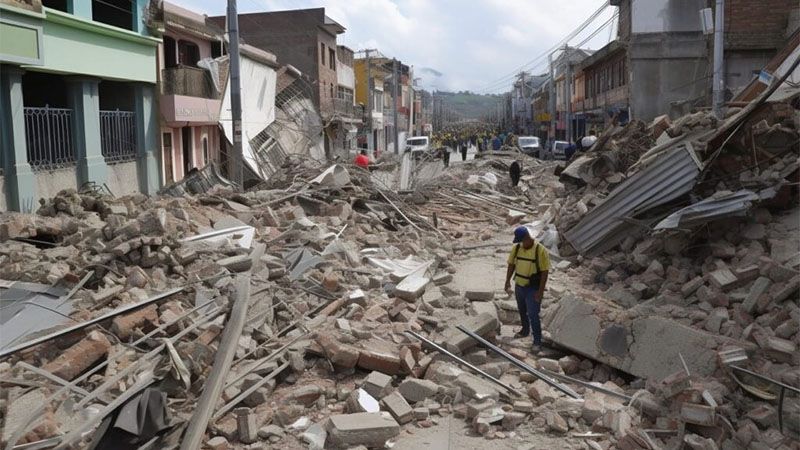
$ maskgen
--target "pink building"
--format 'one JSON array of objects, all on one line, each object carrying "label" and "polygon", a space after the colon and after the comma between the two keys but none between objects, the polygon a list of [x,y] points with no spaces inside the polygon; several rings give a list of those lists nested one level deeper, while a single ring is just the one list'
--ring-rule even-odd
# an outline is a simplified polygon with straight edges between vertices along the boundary
[{"label": "pink building", "polygon": [[226,165],[224,154],[220,149],[222,144],[219,123],[220,109],[228,71],[228,60],[224,58],[213,60],[224,55],[223,41],[224,31],[206,20],[204,16],[168,3],[164,2],[164,26],[163,43],[160,47],[158,59],[160,95],[162,162],[162,175],[165,185],[180,180],[192,169],[203,167],[213,161]]}]

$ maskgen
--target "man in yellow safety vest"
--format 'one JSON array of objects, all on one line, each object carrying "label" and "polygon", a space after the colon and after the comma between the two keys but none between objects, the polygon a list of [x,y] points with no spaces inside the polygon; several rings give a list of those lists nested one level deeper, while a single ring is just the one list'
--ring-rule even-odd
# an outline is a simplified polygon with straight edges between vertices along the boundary
[{"label": "man in yellow safety vest", "polygon": [[514,292],[523,329],[514,337],[520,338],[529,336],[531,331],[533,332],[533,354],[541,353],[542,335],[540,317],[540,309],[550,267],[549,254],[545,246],[534,240],[525,226],[515,228],[513,246],[508,258],[508,265],[505,283],[505,290],[510,296],[511,292],[511,278],[514,274],[515,284]]}]

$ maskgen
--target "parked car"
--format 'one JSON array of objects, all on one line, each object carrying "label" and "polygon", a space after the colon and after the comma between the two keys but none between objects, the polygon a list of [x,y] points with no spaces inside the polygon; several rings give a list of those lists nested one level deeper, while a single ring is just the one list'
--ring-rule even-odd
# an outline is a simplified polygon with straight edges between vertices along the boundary
[{"label": "parked car", "polygon": [[554,141],[552,146],[551,153],[554,160],[566,160],[567,158],[566,154],[566,150],[570,145],[570,143],[566,141]]},{"label": "parked car", "polygon": [[432,153],[430,146],[430,142],[428,136],[417,136],[415,137],[411,137],[406,140],[405,152],[411,152],[413,157],[418,157]]},{"label": "parked car", "polygon": [[542,149],[540,141],[538,137],[528,136],[520,136],[518,139],[518,145],[521,152],[531,156],[537,157],[541,157],[540,153]]}]

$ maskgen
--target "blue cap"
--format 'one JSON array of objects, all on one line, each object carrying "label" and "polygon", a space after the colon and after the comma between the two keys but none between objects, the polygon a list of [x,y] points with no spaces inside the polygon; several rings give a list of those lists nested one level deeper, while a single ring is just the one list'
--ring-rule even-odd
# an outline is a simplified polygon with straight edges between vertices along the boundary
[{"label": "blue cap", "polygon": [[528,229],[524,226],[520,226],[515,229],[513,243],[518,243],[522,241],[525,237],[529,237],[530,235]]}]

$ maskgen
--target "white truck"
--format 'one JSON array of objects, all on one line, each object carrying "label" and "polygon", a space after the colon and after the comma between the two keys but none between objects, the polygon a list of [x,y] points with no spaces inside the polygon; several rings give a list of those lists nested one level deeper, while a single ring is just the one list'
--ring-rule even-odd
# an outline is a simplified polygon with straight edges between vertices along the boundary
[{"label": "white truck", "polygon": [[412,156],[416,158],[426,155],[431,153],[429,137],[425,136],[414,136],[416,137],[411,137],[406,140],[405,152],[411,152]]}]

